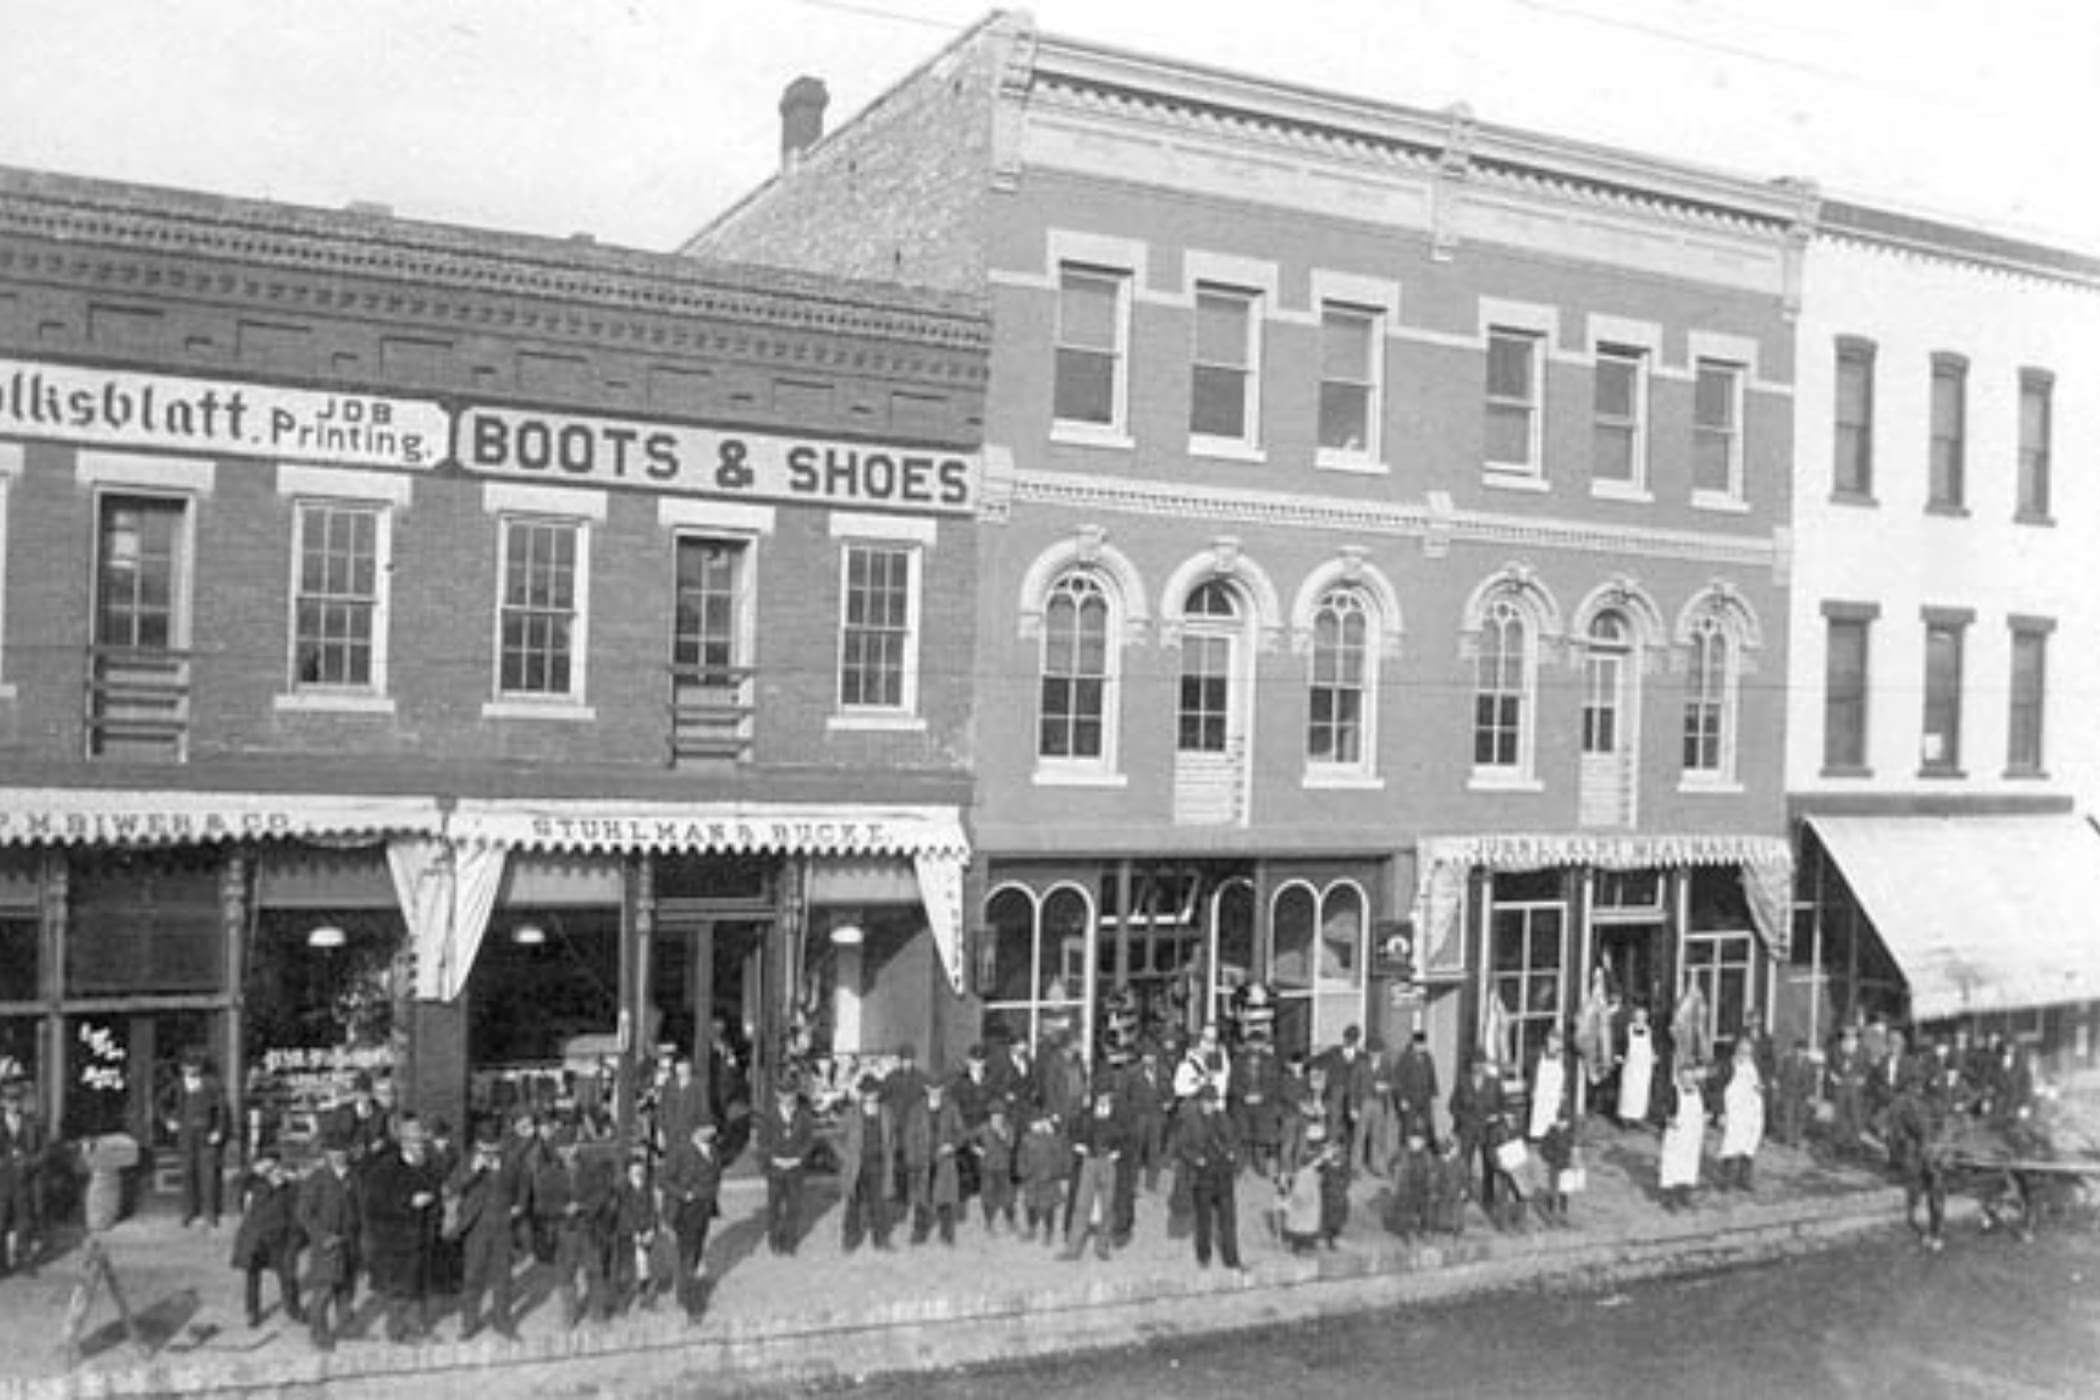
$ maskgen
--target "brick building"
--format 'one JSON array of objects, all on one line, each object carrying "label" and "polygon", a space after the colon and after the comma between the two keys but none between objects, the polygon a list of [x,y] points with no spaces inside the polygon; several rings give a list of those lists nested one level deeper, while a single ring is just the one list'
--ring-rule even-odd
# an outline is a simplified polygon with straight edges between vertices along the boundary
[{"label": "brick building", "polygon": [[1201,1023],[1246,979],[1274,986],[1285,1049],[1324,1047],[1355,1023],[1390,1042],[1424,1023],[1445,1065],[1476,1043],[1518,1060],[1577,1005],[1598,964],[1662,1015],[1693,980],[1722,1039],[1760,1013],[1789,935],[1783,748],[1794,311],[1811,202],[1802,192],[1485,124],[1038,34],[1024,16],[994,15],[828,135],[817,83],[799,79],[784,99],[784,169],[691,239],[687,252],[986,294],[994,322],[979,609],[976,846],[985,887],[972,962],[985,1025],[1022,1037],[1094,1032],[1108,992],[1132,988],[1158,1031]]},{"label": "brick building", "polygon": [[1786,774],[1799,829],[1802,915],[1795,975],[1822,994],[1800,999],[1802,1029],[1822,1036],[1855,1012],[2013,1032],[2085,1060],[2095,1051],[2100,949],[2090,924],[2100,893],[2100,845],[2088,818],[2100,802],[2100,729],[2091,722],[2091,698],[2100,691],[2100,601],[2092,588],[2100,544],[2100,493],[2082,465],[2100,452],[2100,259],[1865,206],[1825,200],[1807,260],[1800,333],[1793,660]]},{"label": "brick building", "polygon": [[846,1054],[939,1036],[958,982],[986,327],[977,298],[394,220],[382,210],[323,211],[0,171],[0,1042],[67,1133],[151,1125],[153,1099],[178,1052],[216,1059],[262,1132],[304,1130],[299,1114],[362,1064],[423,1108],[453,1117],[527,1093],[596,1091],[601,1066],[670,1042],[708,1052],[710,1011],[772,1071],[781,1045]]}]

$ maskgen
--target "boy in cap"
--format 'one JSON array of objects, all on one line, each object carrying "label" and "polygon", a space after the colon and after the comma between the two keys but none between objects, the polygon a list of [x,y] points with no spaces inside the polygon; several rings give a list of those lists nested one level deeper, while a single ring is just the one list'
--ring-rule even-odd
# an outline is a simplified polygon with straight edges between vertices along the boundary
[{"label": "boy in cap", "polygon": [[664,1195],[678,1246],[678,1301],[691,1318],[697,1318],[703,1302],[703,1287],[706,1274],[704,1254],[711,1222],[716,1215],[723,1164],[718,1145],[718,1127],[710,1117],[696,1121],[685,1140],[672,1146],[663,1171]]},{"label": "boy in cap", "polygon": [[1000,1220],[1012,1231],[1016,1226],[1014,1173],[1020,1144],[1011,1121],[1008,1104],[1004,1099],[995,1097],[989,1101],[987,1121],[970,1135],[969,1145],[977,1163],[983,1216],[987,1234],[996,1233]]},{"label": "boy in cap", "polygon": [[1028,1226],[1028,1237],[1032,1242],[1039,1228],[1045,1243],[1053,1246],[1057,1243],[1056,1216],[1063,1197],[1071,1156],[1050,1111],[1038,1108],[1020,1148],[1019,1168]]},{"label": "boy in cap", "polygon": [[257,1151],[243,1185],[243,1212],[234,1243],[230,1265],[245,1272],[246,1319],[250,1330],[261,1326],[261,1280],[266,1271],[276,1273],[283,1312],[293,1322],[305,1321],[297,1293],[297,1188],[283,1171],[280,1155],[274,1147],[263,1147]]}]

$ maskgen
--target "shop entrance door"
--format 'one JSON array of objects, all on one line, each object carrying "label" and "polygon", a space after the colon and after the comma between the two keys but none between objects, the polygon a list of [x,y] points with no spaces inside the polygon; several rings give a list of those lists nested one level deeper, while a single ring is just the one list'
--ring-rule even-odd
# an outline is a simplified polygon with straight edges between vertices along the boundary
[{"label": "shop entrance door", "polygon": [[1596,963],[1607,968],[1627,1005],[1646,1004],[1653,1018],[1662,1014],[1668,997],[1663,956],[1665,926],[1658,922],[1620,923],[1599,923],[1595,928]]},{"label": "shop entrance door", "polygon": [[[654,1042],[674,1046],[693,1055],[696,1076],[708,1083],[715,1114],[727,1134],[747,1118],[756,1088],[773,1069],[781,1040],[778,1011],[780,971],[766,956],[775,943],[771,918],[682,915],[659,922],[648,973],[647,995]],[[722,1022],[725,1053],[718,1053],[712,1024],[717,1017]]]}]

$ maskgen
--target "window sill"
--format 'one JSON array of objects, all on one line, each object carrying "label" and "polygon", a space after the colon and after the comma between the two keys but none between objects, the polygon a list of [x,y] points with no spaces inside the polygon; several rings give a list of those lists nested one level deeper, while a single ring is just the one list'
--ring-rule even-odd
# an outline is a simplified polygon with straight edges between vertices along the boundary
[{"label": "window sill", "polygon": [[2038,768],[2018,767],[2020,768],[2007,768],[2002,775],[2005,780],[2019,782],[2034,782],[2049,781],[2050,775],[2046,769]]},{"label": "window sill", "polygon": [[519,698],[508,698],[484,702],[480,717],[488,719],[548,720],[566,722],[594,722],[597,716],[594,707],[567,699],[534,700]]},{"label": "window sill", "polygon": [[1824,766],[1818,775],[1824,778],[1867,779],[1874,777],[1874,770],[1869,766]]},{"label": "window sill", "polygon": [[1691,507],[1697,510],[1736,514],[1747,514],[1750,510],[1749,502],[1740,497],[1718,492],[1700,491],[1694,490],[1690,501]]},{"label": "window sill", "polygon": [[1326,771],[1309,768],[1300,782],[1303,790],[1368,791],[1383,791],[1386,786],[1385,780],[1376,774],[1350,771]]},{"label": "window sill", "polygon": [[1739,781],[1686,776],[1680,779],[1677,790],[1680,795],[1700,796],[1705,795],[1729,796],[1742,795],[1746,790]]},{"label": "window sill", "polygon": [[1239,440],[1190,435],[1187,449],[1189,455],[1255,464],[1265,464],[1267,460],[1266,452],[1259,445]]},{"label": "window sill", "polygon": [[1966,771],[1958,767],[1939,765],[1921,766],[1916,773],[1920,779],[1942,781],[1957,781],[1966,780],[1969,776]]},{"label": "window sill", "polygon": [[272,700],[273,709],[280,713],[352,713],[393,715],[396,708],[394,698],[383,694],[369,693],[333,693],[322,691],[297,691],[275,695]]},{"label": "window sill", "polygon": [[1829,502],[1834,505],[1867,508],[1878,508],[1879,502],[1873,494],[1834,490],[1829,497]]},{"label": "window sill", "polygon": [[924,732],[927,727],[926,719],[915,714],[894,712],[890,713],[854,713],[833,715],[826,719],[826,732]]},{"label": "window sill", "polygon": [[1539,779],[1518,774],[1505,774],[1475,770],[1466,784],[1468,791],[1491,793],[1531,794],[1544,793],[1544,783]]},{"label": "window sill", "polygon": [[1360,455],[1352,455],[1337,449],[1319,448],[1315,452],[1314,465],[1319,470],[1370,476],[1391,475],[1390,464],[1372,457]]},{"label": "window sill", "polygon": [[1049,438],[1053,443],[1128,451],[1134,450],[1134,441],[1128,433],[1117,427],[1060,420],[1053,420]]},{"label": "window sill", "polygon": [[1928,502],[1925,509],[1925,515],[1957,519],[1967,519],[1972,512],[1963,504],[1945,502]]},{"label": "window sill", "polygon": [[1127,774],[1103,770],[1087,770],[1038,767],[1031,776],[1032,785],[1039,787],[1117,789],[1128,788]]},{"label": "window sill", "polygon": [[1542,475],[1523,467],[1513,467],[1485,464],[1483,468],[1483,485],[1491,489],[1515,491],[1544,494],[1551,492],[1551,485]]},{"label": "window sill", "polygon": [[1591,481],[1590,494],[1592,498],[1638,504],[1653,504],[1655,497],[1651,492],[1639,484],[1606,479]]},{"label": "window sill", "polygon": [[2023,513],[2016,513],[2012,521],[2017,525],[2047,528],[2054,528],[2058,522],[2053,516],[2045,514]]}]

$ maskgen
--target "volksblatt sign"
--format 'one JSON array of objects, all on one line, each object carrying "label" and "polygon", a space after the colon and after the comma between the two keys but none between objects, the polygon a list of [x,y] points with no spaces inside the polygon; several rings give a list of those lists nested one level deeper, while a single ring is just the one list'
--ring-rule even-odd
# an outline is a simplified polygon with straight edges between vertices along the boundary
[{"label": "volksblatt sign", "polygon": [[618,420],[477,407],[464,410],[458,420],[453,457],[468,471],[511,478],[594,486],[627,487],[693,495],[967,514],[976,510],[979,472],[974,454],[727,431],[657,422]]}]

